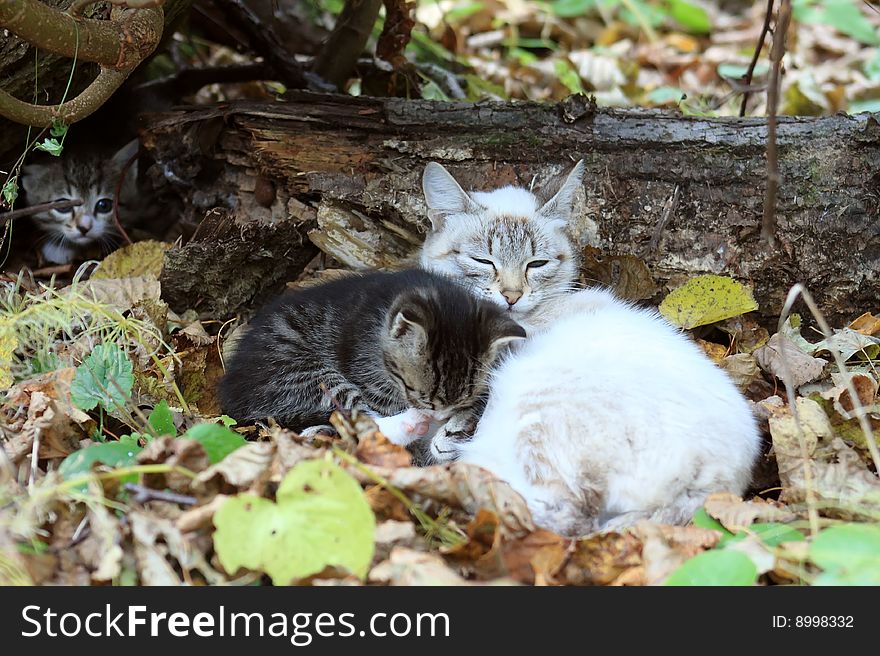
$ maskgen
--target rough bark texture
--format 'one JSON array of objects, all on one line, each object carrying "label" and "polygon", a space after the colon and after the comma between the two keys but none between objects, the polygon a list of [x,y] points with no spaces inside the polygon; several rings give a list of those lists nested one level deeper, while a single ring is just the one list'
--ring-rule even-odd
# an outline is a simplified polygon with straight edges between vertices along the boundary
[{"label": "rough bark texture", "polygon": [[[775,320],[790,284],[805,281],[834,322],[877,308],[880,291],[880,126],[872,115],[780,119],[778,129],[781,187],[778,200],[778,246],[772,250],[759,238],[766,173],[765,152],[766,122],[761,119],[708,119],[642,110],[597,110],[579,97],[557,105],[488,103],[456,104],[296,93],[278,104],[242,104],[188,109],[155,117],[145,136],[146,143],[186,191],[197,215],[215,206],[225,206],[239,234],[213,245],[205,239],[170,254],[165,290],[180,304],[188,301],[177,289],[197,290],[202,302],[223,314],[236,311],[250,296],[278,283],[313,252],[307,245],[295,253],[290,248],[303,234],[326,253],[353,267],[395,267],[416,251],[427,227],[419,179],[426,162],[444,163],[466,189],[483,190],[510,183],[540,188],[582,157],[588,168],[571,235],[587,253],[587,277],[626,287],[633,255],[645,261],[657,287],[636,281],[636,286],[658,296],[697,273],[729,274],[754,286],[764,321]],[[278,275],[265,276],[265,265],[252,271],[243,257],[229,253],[250,253],[264,262],[278,259]],[[187,258],[195,248],[211,252],[194,272]],[[239,292],[226,294],[234,280]],[[240,265],[228,269],[231,256]]]}]

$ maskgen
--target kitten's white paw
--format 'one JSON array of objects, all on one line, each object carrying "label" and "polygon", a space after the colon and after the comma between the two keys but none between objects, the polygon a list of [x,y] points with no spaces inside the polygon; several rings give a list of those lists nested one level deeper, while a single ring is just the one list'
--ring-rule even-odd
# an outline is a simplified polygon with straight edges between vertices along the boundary
[{"label": "kitten's white paw", "polygon": [[381,432],[392,442],[401,446],[405,446],[418,439],[428,436],[439,427],[439,423],[435,421],[430,413],[415,408],[411,408],[399,414],[382,418],[376,418],[376,422]]},{"label": "kitten's white paw", "polygon": [[55,264],[66,264],[72,261],[74,253],[73,249],[61,243],[52,242],[44,244],[41,249],[42,256],[49,262]]}]

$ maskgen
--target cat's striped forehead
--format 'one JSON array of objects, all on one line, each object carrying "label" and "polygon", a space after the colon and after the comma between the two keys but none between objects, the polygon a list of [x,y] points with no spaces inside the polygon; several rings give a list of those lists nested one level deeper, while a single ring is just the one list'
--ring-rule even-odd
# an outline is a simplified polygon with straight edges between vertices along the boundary
[{"label": "cat's striped forehead", "polygon": [[548,229],[537,219],[519,215],[505,214],[487,218],[480,231],[475,231],[468,236],[471,247],[496,258],[505,259],[530,257],[549,250],[567,249],[567,242],[564,236]]}]

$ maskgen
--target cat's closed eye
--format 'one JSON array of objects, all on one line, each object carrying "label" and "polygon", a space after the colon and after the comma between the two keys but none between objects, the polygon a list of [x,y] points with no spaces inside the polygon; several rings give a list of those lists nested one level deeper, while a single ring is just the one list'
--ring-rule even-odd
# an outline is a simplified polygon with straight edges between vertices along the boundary
[{"label": "cat's closed eye", "polygon": [[[70,214],[74,213],[74,207],[69,207],[67,208],[55,209],[54,211],[59,213]],[[59,198],[54,202],[65,202],[71,200],[63,196],[63,198]]]},{"label": "cat's closed eye", "polygon": [[101,198],[96,202],[94,210],[97,213],[109,213],[113,207],[113,203],[112,199],[108,198]]},{"label": "cat's closed eye", "polygon": [[480,258],[473,257],[470,259],[472,259],[476,262],[484,265],[495,266],[493,262],[489,260]]},{"label": "cat's closed eye", "polygon": [[530,269],[542,267],[549,263],[549,260],[533,260],[527,263],[526,267]]}]

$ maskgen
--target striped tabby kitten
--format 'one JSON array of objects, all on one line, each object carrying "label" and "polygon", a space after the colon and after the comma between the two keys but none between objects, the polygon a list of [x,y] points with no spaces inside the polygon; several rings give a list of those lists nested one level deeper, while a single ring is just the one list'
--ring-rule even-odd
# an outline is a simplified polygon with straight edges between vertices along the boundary
[{"label": "striped tabby kitten", "polygon": [[525,189],[509,186],[489,192],[466,193],[444,167],[434,162],[428,164],[423,174],[423,188],[433,231],[427,236],[420,258],[421,266],[465,281],[477,296],[488,299],[505,310],[529,332],[541,323],[541,305],[573,290],[577,274],[577,258],[565,231],[571,217],[574,193],[581,184],[584,168],[583,161],[577,163],[548,203],[540,204],[537,197]]},{"label": "striped tabby kitten", "polygon": [[[122,169],[128,160],[137,152],[138,143],[135,139],[116,152],[108,155],[95,150],[81,151],[69,149],[59,158],[46,158],[43,163],[34,163],[23,168],[21,182],[30,206],[58,200],[82,199],[83,204],[69,209],[51,210],[35,215],[31,218],[46,236],[41,248],[42,255],[49,263],[64,264],[70,262],[93,245],[109,245],[114,241],[117,233],[112,217],[114,195]],[[130,166],[121,190],[120,208],[135,206],[137,167],[136,161]]]},{"label": "striped tabby kitten", "polygon": [[472,406],[484,391],[489,368],[508,343],[525,337],[524,330],[496,305],[478,300],[454,282],[442,276],[418,270],[355,275],[285,294],[258,312],[229,363],[218,392],[224,412],[243,422],[272,418],[295,431],[326,424],[337,400],[345,408],[366,411],[378,418],[380,429],[394,442],[405,445],[428,432],[432,420],[441,421]]}]

